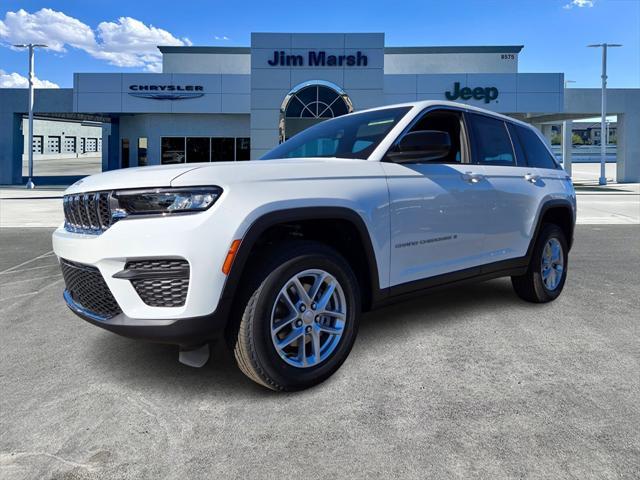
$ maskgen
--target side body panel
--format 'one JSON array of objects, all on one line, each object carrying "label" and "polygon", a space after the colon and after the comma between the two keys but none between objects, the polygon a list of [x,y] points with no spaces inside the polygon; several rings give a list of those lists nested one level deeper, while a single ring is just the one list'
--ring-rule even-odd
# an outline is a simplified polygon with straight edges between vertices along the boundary
[{"label": "side body panel", "polygon": [[430,163],[416,164],[398,164],[389,162],[382,164],[387,176],[390,194],[391,259],[390,282],[391,286],[423,279],[450,272],[474,267],[488,262],[484,237],[487,207],[493,194],[487,183],[482,181],[470,182],[470,175],[481,175],[485,172],[482,166],[466,164],[459,165]]},{"label": "side body panel", "polygon": [[489,200],[490,207],[487,211],[485,235],[486,247],[489,261],[497,261],[525,256],[536,225],[537,215],[547,192],[542,181],[531,181],[537,173],[536,169],[520,166],[494,166],[484,165],[485,173],[485,180],[492,192]]}]

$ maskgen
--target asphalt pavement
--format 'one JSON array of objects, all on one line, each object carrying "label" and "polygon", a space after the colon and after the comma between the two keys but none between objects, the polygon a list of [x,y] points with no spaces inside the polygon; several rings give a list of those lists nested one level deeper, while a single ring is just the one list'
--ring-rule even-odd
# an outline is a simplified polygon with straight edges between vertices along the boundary
[{"label": "asphalt pavement", "polygon": [[272,393],[247,380],[235,367],[232,356],[219,345],[207,366],[195,370],[178,363],[176,348],[125,339],[85,323],[68,311],[61,298],[62,281],[50,243],[51,229],[0,229],[0,479],[210,478],[410,478],[423,479],[459,478],[640,479],[640,228],[636,225],[579,225],[570,259],[568,282],[560,299],[548,305],[525,304],[514,295],[508,278],[457,288],[364,315],[355,349],[335,376],[313,389],[293,394]]}]

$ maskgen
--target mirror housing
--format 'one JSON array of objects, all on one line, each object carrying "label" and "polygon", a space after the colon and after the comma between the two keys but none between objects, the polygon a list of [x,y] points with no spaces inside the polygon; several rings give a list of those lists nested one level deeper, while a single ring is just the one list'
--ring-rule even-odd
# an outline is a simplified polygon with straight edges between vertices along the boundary
[{"label": "mirror housing", "polygon": [[421,130],[408,133],[387,153],[387,157],[391,160],[398,163],[408,162],[417,160],[428,161],[432,161],[441,159],[447,156],[451,150],[451,139],[449,133],[444,131],[430,130]]}]

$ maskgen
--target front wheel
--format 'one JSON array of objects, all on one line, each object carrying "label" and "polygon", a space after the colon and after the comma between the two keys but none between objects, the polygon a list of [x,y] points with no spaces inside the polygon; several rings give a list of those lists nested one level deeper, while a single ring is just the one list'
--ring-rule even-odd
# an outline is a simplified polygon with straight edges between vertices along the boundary
[{"label": "front wheel", "polygon": [[568,250],[566,238],[562,230],[555,224],[544,224],[536,241],[528,269],[524,275],[511,277],[514,290],[522,299],[536,303],[545,303],[556,299],[562,291],[566,280],[568,261]]},{"label": "front wheel", "polygon": [[243,304],[241,318],[230,341],[239,367],[252,380],[273,390],[300,390],[322,382],[336,371],[346,359],[355,340],[360,309],[360,295],[357,281],[351,268],[344,258],[331,248],[314,242],[301,242],[288,245],[268,255],[269,260],[263,268],[256,270],[252,277],[260,282],[249,287],[248,300]]}]

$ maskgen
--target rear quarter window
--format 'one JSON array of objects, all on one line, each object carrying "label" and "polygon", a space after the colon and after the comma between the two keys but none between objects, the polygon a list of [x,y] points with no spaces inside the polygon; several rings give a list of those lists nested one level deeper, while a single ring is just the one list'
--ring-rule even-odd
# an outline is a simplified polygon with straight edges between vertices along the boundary
[{"label": "rear quarter window", "polygon": [[516,125],[515,128],[527,161],[528,167],[541,168],[556,169],[559,167],[557,163],[537,134],[529,128],[518,125]]}]

